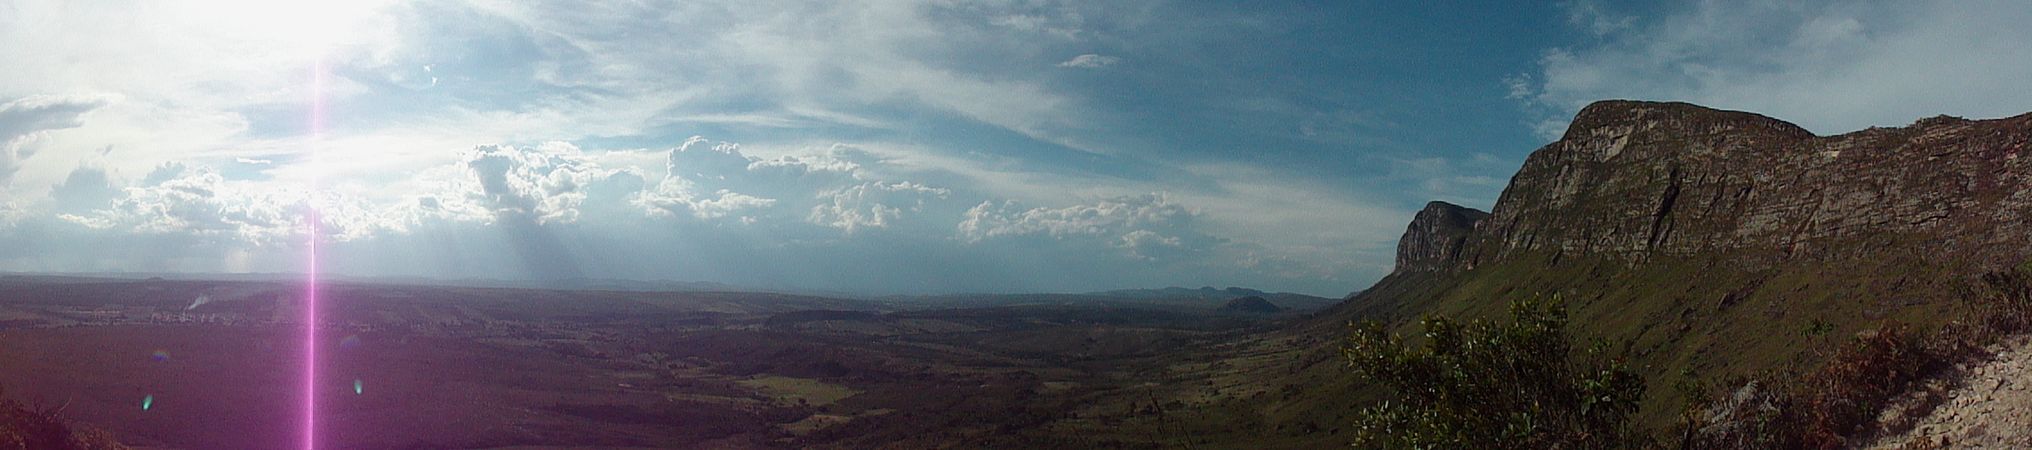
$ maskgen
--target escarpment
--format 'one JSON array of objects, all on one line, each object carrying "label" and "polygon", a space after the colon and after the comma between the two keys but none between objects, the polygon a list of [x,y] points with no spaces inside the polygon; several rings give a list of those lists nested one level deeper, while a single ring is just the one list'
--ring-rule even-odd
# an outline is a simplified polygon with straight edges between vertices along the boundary
[{"label": "escarpment", "polygon": [[[2021,262],[2032,254],[2032,162],[2024,155],[2032,134],[2032,114],[1985,121],[1936,116],[1902,128],[1875,128],[1834,136],[1816,136],[1795,125],[1752,113],[1719,110],[1681,103],[1602,101],[1583,108],[1562,138],[1531,153],[1486,219],[1479,222],[1450,263],[1461,269],[1531,253],[1553,261],[1576,256],[1610,257],[1635,262],[1661,256],[1724,255],[1751,267],[1801,258],[1822,259],[1887,252],[1918,252],[1929,258],[1951,258],[1990,267]],[[1429,259],[1412,259],[1409,269],[1428,270]],[[1399,254],[1400,271],[1407,267],[1405,255]]]}]

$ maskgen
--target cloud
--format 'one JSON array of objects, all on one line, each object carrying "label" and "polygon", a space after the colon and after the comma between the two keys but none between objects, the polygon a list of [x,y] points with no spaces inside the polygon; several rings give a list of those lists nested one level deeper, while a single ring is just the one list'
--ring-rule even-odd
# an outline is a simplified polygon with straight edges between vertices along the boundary
[{"label": "cloud", "polygon": [[1631,15],[1614,14],[1598,0],[1573,0],[1560,4],[1566,10],[1569,24],[1598,37],[1607,35],[1627,29],[1633,26],[1636,17]]},{"label": "cloud", "polygon": [[1120,58],[1118,57],[1095,54],[1082,54],[1056,65],[1060,67],[1090,69],[1100,68],[1112,65],[1120,62]]},{"label": "cloud", "polygon": [[[673,8],[639,4],[606,4],[559,8],[535,4],[485,4],[477,7],[479,15],[512,23],[512,29],[541,30],[526,37],[545,60],[534,67],[538,80],[581,94],[570,97],[593,100],[572,109],[594,112],[616,109],[600,104],[662,98],[656,105],[629,105],[631,110],[645,111],[662,120],[758,124],[765,126],[815,122],[852,128],[885,123],[868,116],[892,112],[899,105],[957,116],[1048,142],[1066,144],[1081,122],[1066,108],[1079,100],[1052,88],[1044,72],[979,71],[979,49],[1028,55],[1044,52],[1045,44],[1031,36],[1070,30],[1073,5],[956,4],[932,0],[859,4],[824,2],[766,6],[743,2],[696,2]],[[690,31],[684,38],[650,42],[639,36],[666,34],[673,29]],[[1002,27],[980,27],[1000,17]]]},{"label": "cloud", "polygon": [[471,170],[479,185],[478,200],[489,207],[498,216],[531,220],[537,223],[574,221],[579,218],[578,206],[586,200],[585,187],[597,179],[612,175],[612,171],[601,169],[588,161],[576,146],[554,142],[532,147],[490,145],[477,147],[466,156],[465,166]]},{"label": "cloud", "polygon": [[80,165],[69,174],[62,183],[54,186],[48,196],[55,201],[57,210],[63,213],[75,214],[86,213],[93,209],[106,207],[119,193],[103,168],[90,165]]},{"label": "cloud", "polygon": [[959,235],[966,240],[975,242],[994,237],[1040,235],[1056,238],[1124,233],[1142,227],[1173,227],[1188,221],[1196,214],[1186,207],[1171,202],[1163,193],[1152,193],[1139,196],[1129,196],[1106,199],[1093,203],[1057,208],[1024,208],[1017,202],[984,202],[969,210],[958,228]]},{"label": "cloud", "polygon": [[[1536,73],[1517,77],[1529,86],[1511,91],[1522,95],[1540,137],[1553,137],[1577,109],[1594,100],[1616,98],[1687,101],[1715,107],[1754,111],[1795,122],[1820,134],[1840,133],[1872,126],[1900,126],[1919,118],[1942,114],[1981,117],[2010,116],[2032,109],[2032,90],[2023,89],[2023,81],[2032,68],[2032,30],[2021,25],[2032,20],[2032,5],[2008,1],[1850,3],[1846,2],[1767,2],[1726,0],[1694,3],[1629,26],[1598,27],[1592,18],[1573,24],[1587,31],[1607,30],[1607,36],[1596,42],[1546,50]],[[1576,10],[1575,17],[1596,17],[1605,14],[1592,5]]]},{"label": "cloud", "polygon": [[668,152],[665,177],[633,198],[634,202],[654,215],[684,217],[705,220],[730,218],[748,224],[767,216],[783,222],[799,219],[807,223],[835,228],[847,233],[868,228],[885,228],[904,215],[923,211],[927,199],[947,199],[952,191],[907,180],[885,180],[860,162],[875,163],[850,147],[832,146],[820,153],[790,154],[766,159],[745,155],[738,144],[712,141],[695,136]]},{"label": "cloud", "polygon": [[241,183],[230,183],[210,168],[165,164],[147,176],[139,186],[128,187],[104,209],[95,209],[85,214],[62,214],[63,219],[94,229],[114,229],[142,234],[191,236],[209,242],[269,245],[290,241],[300,232],[298,219],[304,217],[305,197],[300,191],[264,192]]},{"label": "cloud", "polygon": [[1123,234],[1113,245],[1126,251],[1132,256],[1141,259],[1150,260],[1179,258],[1188,249],[1181,238],[1174,236],[1167,236],[1154,231],[1138,229]]},{"label": "cloud", "polygon": [[1041,238],[1094,248],[1115,248],[1134,258],[1151,260],[1207,251],[1223,241],[1201,231],[1195,221],[1201,213],[1182,205],[1175,203],[1165,193],[1151,193],[1138,196],[1123,196],[1057,208],[1037,207],[1024,209],[1017,201],[984,202],[967,211],[956,228],[958,237],[965,242],[976,243],[1005,239],[1037,239]]},{"label": "cloud", "polygon": [[[667,153],[666,176],[651,188],[637,195],[633,201],[655,215],[687,216],[699,219],[717,219],[732,216],[752,221],[752,216],[741,216],[744,211],[762,209],[776,204],[777,200],[734,191],[729,186],[752,187],[745,179],[757,161],[741,153],[737,144],[723,142],[715,145],[703,137],[694,136]],[[796,172],[807,167],[791,159],[768,167],[777,167],[786,172]]]},{"label": "cloud", "polygon": [[949,189],[931,187],[916,183],[905,181],[892,183],[871,182],[820,192],[817,196],[821,203],[812,207],[807,219],[810,223],[838,228],[846,233],[851,234],[860,229],[888,227],[908,213],[922,212],[928,199],[946,199],[952,194]]},{"label": "cloud", "polygon": [[[154,4],[85,9],[50,0],[30,0],[1,7],[0,41],[49,44],[0,47],[11,73],[0,81],[0,135],[8,145],[0,178],[0,270],[278,270],[299,258],[313,210],[335,271],[448,277],[549,278],[592,274],[869,290],[1051,290],[1173,284],[1243,284],[1337,293],[1374,270],[1352,260],[1372,246],[1371,221],[1401,228],[1401,217],[1312,180],[1246,170],[1268,168],[1233,154],[1284,155],[1283,142],[1206,139],[1234,128],[1170,134],[1193,123],[1118,131],[1147,106],[1221,118],[1257,116],[1271,134],[1300,133],[1313,142],[1373,140],[1390,121],[1300,84],[1276,95],[1303,99],[1270,114],[1200,106],[1228,103],[1231,91],[1260,82],[1167,52],[1194,49],[1226,32],[1256,32],[1262,16],[1209,18],[1183,28],[1158,4],[887,2],[758,4],[733,1],[564,5],[497,2],[347,2],[328,19],[315,10],[262,9],[261,14]],[[1110,48],[1218,78],[1206,96],[1125,108],[1063,70],[1110,67],[1122,58],[1087,51]],[[328,68],[321,135],[306,137],[312,54]],[[292,32],[329,23],[357,24],[315,53]],[[731,137],[743,145],[684,136]],[[1192,92],[1210,87],[1195,75]]]},{"label": "cloud", "polygon": [[20,168],[20,162],[33,154],[27,146],[47,131],[75,128],[83,125],[83,116],[114,101],[108,96],[69,96],[35,95],[12,100],[0,105],[0,184],[8,181]]}]

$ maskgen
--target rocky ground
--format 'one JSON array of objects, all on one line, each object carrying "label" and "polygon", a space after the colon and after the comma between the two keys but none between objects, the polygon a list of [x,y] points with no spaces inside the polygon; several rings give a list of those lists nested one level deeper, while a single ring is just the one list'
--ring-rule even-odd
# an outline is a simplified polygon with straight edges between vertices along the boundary
[{"label": "rocky ground", "polygon": [[[1868,447],[1876,449],[1921,448],[2032,448],[2032,337],[2019,336],[1993,347],[1993,358],[1962,367],[1959,374],[1945,377],[1916,392],[1901,399],[1880,418],[1893,432]],[[1927,446],[1929,441],[1939,447]]]}]

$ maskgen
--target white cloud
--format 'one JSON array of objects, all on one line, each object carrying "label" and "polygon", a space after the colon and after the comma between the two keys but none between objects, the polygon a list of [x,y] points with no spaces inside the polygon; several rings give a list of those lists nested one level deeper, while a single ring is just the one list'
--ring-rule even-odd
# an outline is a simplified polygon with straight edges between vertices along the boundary
[{"label": "white cloud", "polygon": [[[294,261],[312,209],[335,258],[364,254],[348,267],[454,276],[562,276],[587,268],[672,267],[665,272],[615,272],[640,277],[742,276],[838,255],[886,254],[890,261],[949,268],[952,289],[1224,283],[1303,272],[1353,278],[1347,253],[1313,248],[1372,244],[1366,233],[1331,229],[1349,222],[1401,224],[1402,218],[1352,204],[1348,195],[1233,167],[1194,171],[1145,160],[1094,157],[1111,167],[1089,169],[1055,144],[1096,153],[1105,149],[1082,145],[1101,110],[1056,82],[1065,75],[1053,65],[1083,49],[1119,47],[1137,23],[1135,7],[926,1],[757,5],[748,2],[610,3],[564,6],[515,2],[345,2],[329,12],[264,4],[222,8],[145,2],[97,4],[28,0],[0,6],[0,42],[47,45],[1,45],[0,137],[9,145],[0,172],[0,244],[28,255],[0,255],[0,270],[268,270],[263,262]],[[1350,137],[1377,125],[1359,113],[1303,114],[1297,128],[1313,137]],[[309,137],[312,63],[321,57],[328,70],[320,137]],[[835,266],[782,276],[786,285],[857,284]],[[694,138],[666,151],[661,140],[693,133],[740,137],[751,146]],[[974,285],[960,268],[1006,270],[1006,283]],[[1097,52],[1062,61],[1067,68],[1093,68],[1122,62]],[[701,248],[748,254],[743,261],[683,260]],[[1224,252],[1189,271],[1156,270],[1206,252]],[[313,30],[334,23],[354,24],[327,43]],[[867,280],[916,279],[872,269],[852,273]],[[143,257],[122,252],[134,245],[155,249]]]},{"label": "white cloud", "polygon": [[677,215],[694,217],[698,219],[717,219],[733,215],[746,221],[753,220],[751,216],[739,215],[747,211],[760,209],[776,205],[777,199],[763,198],[723,189],[705,193],[699,192],[692,182],[682,178],[672,177],[666,179],[635,197],[634,202],[643,207],[652,215],[666,216]]},{"label": "white cloud", "polygon": [[107,206],[119,193],[104,168],[94,165],[80,165],[69,174],[63,182],[53,187],[49,195],[55,203],[56,210],[63,213],[81,213]]},{"label": "white cloud", "polygon": [[[1527,103],[1536,116],[1534,128],[1544,137],[1555,137],[1567,118],[1589,101],[1611,98],[1687,101],[1714,107],[1753,111],[1794,122],[1821,134],[1841,133],[1872,126],[1900,126],[1919,118],[1942,114],[1982,117],[2010,116],[2032,109],[2032,91],[2022,87],[2032,67],[2032,31],[2032,4],[2003,1],[1890,2],[1886,3],[1713,1],[1697,3],[1624,29],[1620,28],[1599,42],[1547,50],[1531,80]],[[1575,25],[1587,30],[1599,29],[1590,20]]]},{"label": "white cloud", "polygon": [[871,182],[825,191],[818,193],[819,204],[812,207],[807,219],[811,223],[838,228],[849,234],[864,228],[886,228],[903,217],[905,213],[918,213],[923,211],[927,199],[946,199],[952,194],[950,190],[905,181],[893,183]]},{"label": "white cloud", "polygon": [[1024,208],[1017,202],[984,202],[969,210],[957,227],[960,238],[973,242],[999,237],[1042,236],[1061,238],[1083,236],[1103,236],[1118,237],[1137,230],[1154,228],[1165,229],[1180,227],[1191,220],[1197,213],[1185,206],[1174,203],[1164,193],[1152,193],[1139,196],[1118,197],[1059,208]]},{"label": "white cloud", "polygon": [[[1016,6],[969,6],[930,1],[867,3],[818,2],[795,5],[762,5],[743,2],[701,2],[672,7],[631,4],[593,4],[561,9],[532,4],[481,2],[480,9],[538,32],[551,59],[572,63],[541,66],[537,76],[545,82],[623,94],[612,99],[651,98],[674,99],[659,108],[671,118],[738,119],[745,122],[777,124],[819,120],[859,126],[850,110],[901,102],[926,106],[1049,141],[1064,141],[1057,130],[1079,124],[1065,106],[1075,101],[1021,74],[979,74],[933,54],[964,54],[959,36],[980,33],[972,23],[939,20],[957,8],[969,15],[1006,16],[997,11],[1024,9]],[[771,104],[757,112],[729,116],[715,106],[736,97],[759,98]],[[635,36],[665,34],[670,30],[688,30],[686,39],[647,42]],[[1029,34],[1024,19],[1011,19],[1005,29]],[[725,86],[716,92],[700,92],[696,86]],[[1029,46],[1024,39],[1004,39],[1013,46]]]},{"label": "white cloud", "polygon": [[104,95],[78,96],[35,95],[16,99],[0,104],[0,185],[4,185],[20,167],[20,161],[30,155],[28,145],[49,131],[81,127],[85,114],[111,103],[113,99]]},{"label": "white cloud", "polygon": [[1597,36],[1604,36],[1630,28],[1637,17],[1628,15],[1614,14],[1598,0],[1570,0],[1560,5],[1567,10],[1569,24]]},{"label": "white cloud", "polygon": [[554,142],[532,147],[521,148],[496,145],[478,147],[468,154],[465,164],[478,179],[480,190],[474,194],[484,204],[489,205],[496,214],[526,217],[538,223],[576,221],[579,216],[578,206],[586,199],[585,187],[596,180],[613,174],[587,161],[578,147],[566,143]]},{"label": "white cloud", "polygon": [[1109,66],[1120,62],[1120,58],[1118,57],[1095,54],[1081,54],[1069,60],[1057,64],[1058,67],[1091,69]]},{"label": "white cloud", "polygon": [[1154,231],[1138,229],[1122,235],[1113,245],[1127,251],[1133,257],[1146,260],[1153,260],[1162,258],[1175,257],[1174,253],[1186,249],[1182,238],[1171,236],[1167,236]]},{"label": "white cloud", "polygon": [[849,234],[865,228],[887,228],[903,216],[924,211],[926,201],[948,199],[953,191],[906,180],[889,181],[872,170],[879,162],[853,148],[838,145],[828,146],[823,151],[780,155],[767,159],[745,155],[738,144],[693,137],[667,153],[666,176],[645,190],[634,195],[631,201],[656,216],[692,217],[700,220],[730,218],[752,225],[766,216],[785,222],[794,220],[834,228]]},{"label": "white cloud", "polygon": [[269,245],[284,242],[300,231],[297,219],[304,217],[305,197],[301,191],[267,191],[253,188],[243,183],[231,183],[209,168],[165,165],[149,175],[141,185],[125,188],[123,194],[106,207],[83,214],[62,214],[63,219],[94,229],[116,229],[143,234],[172,234],[193,236],[218,242]]}]

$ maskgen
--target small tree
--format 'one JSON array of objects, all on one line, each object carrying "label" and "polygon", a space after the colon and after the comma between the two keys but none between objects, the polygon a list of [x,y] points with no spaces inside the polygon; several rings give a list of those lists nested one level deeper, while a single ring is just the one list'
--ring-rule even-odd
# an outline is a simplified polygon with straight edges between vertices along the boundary
[{"label": "small tree", "polygon": [[1354,324],[1343,352],[1356,373],[1388,391],[1384,401],[1357,414],[1356,445],[1387,448],[1582,449],[1637,447],[1644,441],[1627,424],[1644,391],[1644,380],[1629,370],[1620,358],[1609,358],[1600,342],[1577,355],[1566,331],[1567,317],[1563,306],[1555,299],[1533,298],[1510,303],[1511,321],[1505,325],[1476,319],[1465,324],[1434,316],[1422,320],[1424,348],[1414,348],[1402,338],[1389,333],[1383,324],[1372,321]]}]

